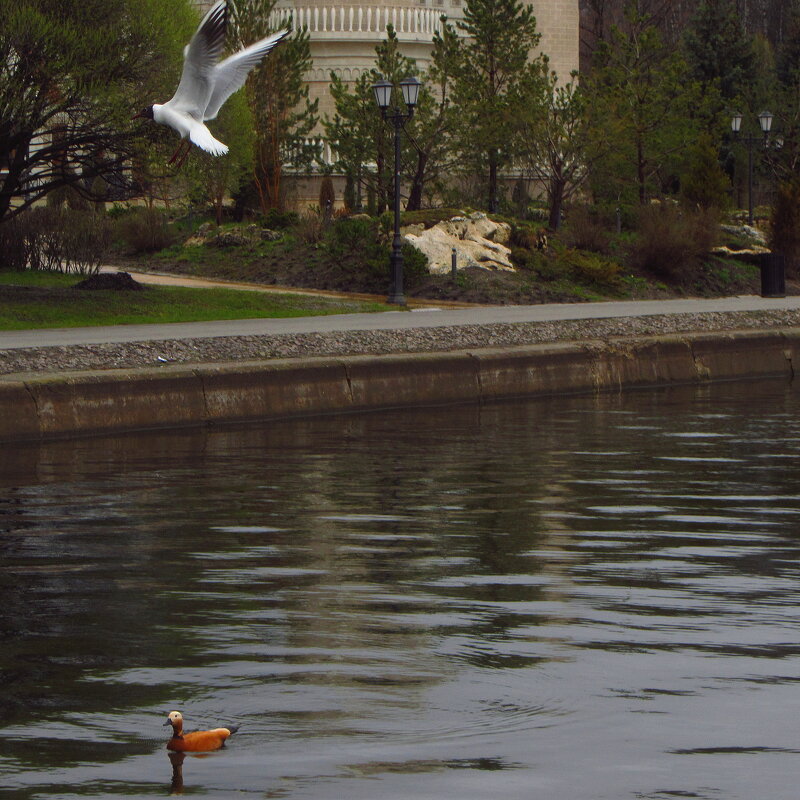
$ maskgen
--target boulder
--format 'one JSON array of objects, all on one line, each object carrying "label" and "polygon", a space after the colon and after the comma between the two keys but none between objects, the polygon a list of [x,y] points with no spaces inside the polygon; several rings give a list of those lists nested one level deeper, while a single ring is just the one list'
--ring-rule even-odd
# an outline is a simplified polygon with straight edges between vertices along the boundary
[{"label": "boulder", "polygon": [[766,246],[766,237],[764,233],[752,226],[745,224],[739,226],[731,225],[724,225],[720,226],[722,231],[731,234],[740,236],[760,246]]},{"label": "boulder", "polygon": [[511,227],[508,223],[491,221],[485,213],[477,212],[468,217],[468,238],[477,237],[481,239],[486,239],[501,244],[505,244],[510,240],[511,232]]},{"label": "boulder", "polygon": [[230,247],[243,246],[248,244],[252,241],[245,233],[237,231],[222,231],[204,242],[206,246],[221,248],[226,248]]},{"label": "boulder", "polygon": [[418,224],[404,229],[404,240],[427,255],[429,272],[435,274],[450,273],[452,266],[452,253],[455,248],[457,269],[476,267],[492,270],[515,271],[510,259],[510,249],[503,244],[510,236],[510,226],[492,221],[481,212],[465,217],[458,216],[438,223],[429,229],[420,231]]},{"label": "boulder", "polygon": [[140,291],[144,289],[143,285],[133,279],[129,273],[120,271],[115,273],[108,272],[95,274],[81,281],[73,286],[73,288],[83,290],[104,290],[127,291]]}]

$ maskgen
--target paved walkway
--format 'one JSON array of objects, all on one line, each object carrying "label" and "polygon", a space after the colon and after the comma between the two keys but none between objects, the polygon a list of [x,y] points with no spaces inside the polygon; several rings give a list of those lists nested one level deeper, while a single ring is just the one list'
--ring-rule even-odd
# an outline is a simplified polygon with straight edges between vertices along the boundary
[{"label": "paved walkway", "polygon": [[740,296],[726,298],[532,305],[526,306],[476,306],[468,308],[419,308],[408,311],[348,314],[282,319],[251,319],[243,320],[31,330],[0,332],[0,349],[216,337],[291,334],[323,332],[391,330],[451,326],[595,319],[695,313],[800,310],[800,296],[781,298],[763,298],[756,296]]}]

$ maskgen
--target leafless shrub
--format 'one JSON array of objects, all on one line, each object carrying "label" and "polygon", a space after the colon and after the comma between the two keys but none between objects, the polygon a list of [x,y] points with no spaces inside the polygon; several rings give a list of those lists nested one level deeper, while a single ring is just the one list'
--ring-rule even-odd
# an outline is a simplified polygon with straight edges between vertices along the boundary
[{"label": "leafless shrub", "polygon": [[22,223],[20,217],[12,217],[4,221],[0,227],[0,269],[16,271],[25,270],[27,262],[27,248],[22,229]]},{"label": "leafless shrub", "polygon": [[73,210],[65,207],[49,206],[33,208],[4,223],[0,228],[0,244],[4,266],[9,269],[72,272],[80,274],[91,274],[97,271],[108,253],[111,243],[110,225],[104,216],[90,211]]},{"label": "leafless shrub", "polygon": [[299,218],[293,227],[294,232],[299,241],[309,244],[315,244],[321,241],[324,235],[325,229],[325,225],[322,214],[316,209],[312,208],[305,211]]},{"label": "leafless shrub", "polygon": [[664,278],[681,282],[689,280],[701,262],[717,243],[719,233],[718,218],[713,210],[701,210],[686,212],[667,204],[658,204],[642,208],[639,214],[637,236],[629,254],[631,266]]},{"label": "leafless shrub", "polygon": [[610,239],[608,226],[604,222],[593,210],[585,206],[575,206],[568,212],[567,223],[562,232],[562,239],[568,247],[600,253],[608,253]]}]

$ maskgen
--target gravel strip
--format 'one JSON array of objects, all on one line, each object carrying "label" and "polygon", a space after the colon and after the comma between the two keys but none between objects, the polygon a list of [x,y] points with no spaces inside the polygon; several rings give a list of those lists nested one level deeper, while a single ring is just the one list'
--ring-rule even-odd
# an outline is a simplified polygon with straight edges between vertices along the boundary
[{"label": "gravel strip", "polygon": [[605,340],[616,337],[640,337],[675,333],[800,327],[800,311],[758,311],[754,312],[722,312],[550,322],[450,326],[437,328],[383,331],[355,331],[311,334],[220,337],[87,345],[0,350],[0,375],[23,373],[119,369],[175,364],[188,364],[321,356],[436,352],[522,345],[560,341]]}]

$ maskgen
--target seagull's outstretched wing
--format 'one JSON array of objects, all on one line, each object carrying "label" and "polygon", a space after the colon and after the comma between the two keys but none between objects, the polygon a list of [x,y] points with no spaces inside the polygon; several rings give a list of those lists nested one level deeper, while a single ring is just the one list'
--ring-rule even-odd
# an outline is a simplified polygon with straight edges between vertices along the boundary
[{"label": "seagull's outstretched wing", "polygon": [[224,49],[228,18],[227,0],[218,0],[207,13],[184,51],[184,63],[182,75],[179,85],[174,95],[168,103],[174,110],[183,112],[201,121],[214,87],[213,78],[215,66]]},{"label": "seagull's outstretched wing", "polygon": [[290,30],[283,30],[260,41],[232,55],[214,67],[213,74],[213,89],[203,116],[204,120],[210,120],[215,118],[224,102],[236,91],[243,86],[249,73],[279,41],[289,34]]}]

